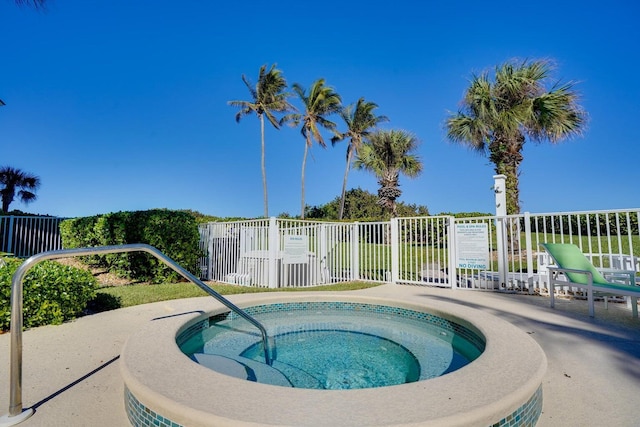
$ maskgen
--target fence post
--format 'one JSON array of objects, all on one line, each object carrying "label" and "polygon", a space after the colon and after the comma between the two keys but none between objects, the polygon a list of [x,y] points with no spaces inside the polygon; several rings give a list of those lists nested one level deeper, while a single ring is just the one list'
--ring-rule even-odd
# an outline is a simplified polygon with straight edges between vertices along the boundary
[{"label": "fence post", "polygon": [[451,289],[457,289],[460,285],[457,280],[457,275],[456,254],[457,250],[456,246],[455,225],[455,220],[456,220],[454,216],[449,216],[447,219],[447,228],[445,231],[444,236],[446,236],[446,240],[448,248],[448,267],[447,271],[449,284]]},{"label": "fence post", "polygon": [[276,288],[279,286],[278,279],[278,268],[280,268],[278,255],[279,251],[279,229],[276,217],[269,217],[268,240],[269,267],[268,284],[268,288]]},{"label": "fence post", "polygon": [[528,291],[531,295],[533,293],[534,281],[533,274],[533,256],[534,250],[532,246],[531,233],[531,228],[530,213],[526,211],[524,215],[525,227],[525,240],[526,248],[527,270],[527,283]]},{"label": "fence post", "polygon": [[[206,225],[206,233],[207,238],[206,245],[208,251],[207,266],[207,280],[214,280],[213,273],[214,240],[214,236],[213,229],[214,226],[211,222]],[[216,277],[215,280],[220,280],[220,277]],[[217,257],[220,257],[220,254],[216,254]]]},{"label": "fence post", "polygon": [[391,262],[391,281],[393,284],[397,284],[399,280],[399,268],[400,270],[399,261],[399,223],[397,218],[391,218],[389,226],[390,228]]},{"label": "fence post", "polygon": [[327,229],[327,224],[319,224],[319,254],[321,278],[321,283],[323,284],[330,283],[330,274],[328,269],[328,265],[329,259],[328,260]]},{"label": "fence post", "polygon": [[13,216],[9,216],[9,221],[8,238],[8,242],[6,252],[9,253],[13,253],[12,245],[13,243],[13,235],[14,221],[15,217]]},{"label": "fence post", "polygon": [[351,241],[352,239],[351,248],[351,280],[360,280],[359,269],[360,260],[359,257],[359,244],[360,240],[359,233],[359,222],[356,221],[352,226]]},{"label": "fence post", "polygon": [[494,175],[494,187],[496,210],[496,232],[497,256],[498,266],[499,288],[501,285],[506,287],[507,281],[507,266],[508,264],[506,258],[508,251],[506,241],[505,222],[507,213],[506,210],[506,175]]}]

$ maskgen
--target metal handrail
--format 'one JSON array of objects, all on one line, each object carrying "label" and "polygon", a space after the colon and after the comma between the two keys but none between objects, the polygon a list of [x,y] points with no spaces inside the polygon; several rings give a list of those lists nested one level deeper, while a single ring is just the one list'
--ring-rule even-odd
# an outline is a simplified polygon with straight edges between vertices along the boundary
[{"label": "metal handrail", "polygon": [[26,419],[34,412],[30,407],[23,412],[22,403],[22,340],[23,318],[23,279],[28,270],[40,262],[45,260],[87,255],[141,251],[151,254],[185,278],[199,287],[210,295],[259,329],[262,336],[265,355],[265,362],[270,366],[272,362],[272,355],[266,330],[257,320],[215,291],[153,246],[145,244],[128,244],[120,245],[49,251],[34,255],[26,260],[15,272],[12,279],[11,304],[10,374],[10,399],[8,416],[0,416],[0,426],[7,426],[14,425]]}]

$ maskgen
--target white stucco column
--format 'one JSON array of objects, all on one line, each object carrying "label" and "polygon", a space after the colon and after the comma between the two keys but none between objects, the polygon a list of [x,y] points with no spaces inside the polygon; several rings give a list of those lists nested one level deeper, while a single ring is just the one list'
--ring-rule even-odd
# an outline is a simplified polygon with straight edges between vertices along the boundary
[{"label": "white stucco column", "polygon": [[505,218],[507,214],[506,207],[506,175],[494,175],[494,186],[496,217],[497,258],[498,266],[499,286],[506,286],[507,280],[507,246],[505,225],[506,221]]},{"label": "white stucco column", "polygon": [[506,175],[493,175],[494,183],[494,188],[496,208],[496,216],[506,216]]}]

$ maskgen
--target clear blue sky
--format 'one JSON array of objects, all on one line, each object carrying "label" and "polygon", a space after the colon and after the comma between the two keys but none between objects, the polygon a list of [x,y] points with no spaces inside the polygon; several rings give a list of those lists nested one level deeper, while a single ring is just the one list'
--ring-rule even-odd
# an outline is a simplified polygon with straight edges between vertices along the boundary
[{"label": "clear blue sky", "polygon": [[[447,141],[443,125],[449,111],[456,111],[471,76],[512,58],[553,58],[557,63],[555,78],[575,81],[590,118],[585,136],[552,146],[526,143],[520,183],[523,211],[546,212],[640,207],[638,180],[640,172],[640,87],[637,83],[640,66],[640,7],[636,1],[463,1],[367,0],[287,1],[51,0],[46,13],[15,6],[13,0],[0,0],[1,51],[0,97],[7,105],[0,108],[0,163],[39,175],[42,182],[36,202],[26,205],[15,201],[11,209],[69,217],[154,208],[193,209],[209,215],[256,217],[263,215],[259,123],[253,115],[236,124],[229,100],[249,100],[249,94],[240,77],[243,73],[255,82],[260,65],[277,63],[290,84],[296,82],[306,87],[321,76],[342,95],[345,105],[363,97],[379,104],[378,112],[391,118],[385,127],[411,130],[422,142],[418,153],[424,164],[424,174],[413,180],[401,178],[402,201],[427,206],[432,214],[443,212],[494,212],[493,167],[487,159]],[[299,214],[301,166],[304,142],[297,128],[267,129],[266,138],[270,214]],[[306,204],[324,205],[340,194],[347,145],[343,142],[326,150],[314,145],[306,170]],[[377,180],[364,172],[351,171],[348,186],[377,192]]]}]

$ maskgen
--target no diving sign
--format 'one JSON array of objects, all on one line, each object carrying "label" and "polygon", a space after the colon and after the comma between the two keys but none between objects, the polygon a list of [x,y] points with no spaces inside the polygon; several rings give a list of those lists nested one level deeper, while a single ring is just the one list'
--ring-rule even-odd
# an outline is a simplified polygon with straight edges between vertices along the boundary
[{"label": "no diving sign", "polygon": [[484,223],[463,223],[461,224],[455,224],[456,254],[456,258],[457,268],[464,269],[472,269],[487,270],[489,267],[489,253],[488,230],[488,224]]}]

